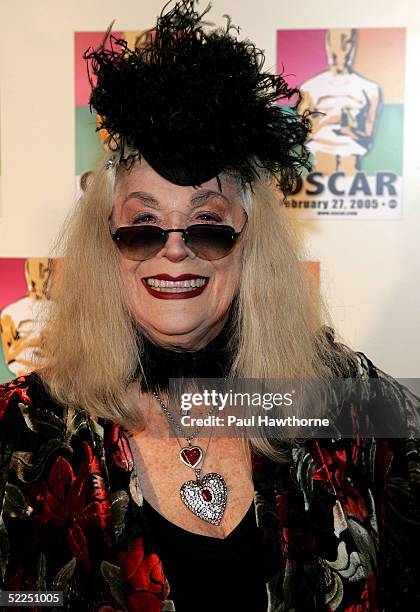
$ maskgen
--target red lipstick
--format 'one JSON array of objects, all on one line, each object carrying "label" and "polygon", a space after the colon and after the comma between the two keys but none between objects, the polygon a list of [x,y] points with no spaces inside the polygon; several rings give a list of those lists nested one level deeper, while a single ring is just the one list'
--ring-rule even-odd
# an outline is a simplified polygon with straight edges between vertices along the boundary
[{"label": "red lipstick", "polygon": [[165,273],[161,274],[155,275],[152,277],[144,277],[147,278],[152,278],[160,280],[168,280],[175,281],[188,280],[196,278],[205,278],[205,277],[201,275],[187,274],[183,274],[176,277],[170,275]]}]

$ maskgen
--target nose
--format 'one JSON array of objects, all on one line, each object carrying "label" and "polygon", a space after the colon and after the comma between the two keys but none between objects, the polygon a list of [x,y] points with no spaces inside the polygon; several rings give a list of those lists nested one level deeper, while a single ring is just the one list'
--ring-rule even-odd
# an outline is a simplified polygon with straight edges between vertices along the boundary
[{"label": "nose", "polygon": [[165,257],[171,261],[176,262],[182,261],[187,258],[195,259],[196,255],[186,246],[181,232],[170,232],[165,245],[158,254],[157,257]]}]

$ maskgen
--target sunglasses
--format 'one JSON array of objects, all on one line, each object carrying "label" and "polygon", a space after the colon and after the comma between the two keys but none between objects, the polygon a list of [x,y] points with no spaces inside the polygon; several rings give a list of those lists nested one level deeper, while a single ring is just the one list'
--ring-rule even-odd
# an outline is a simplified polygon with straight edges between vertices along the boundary
[{"label": "sunglasses", "polygon": [[232,226],[222,225],[200,224],[191,225],[183,229],[164,229],[156,226],[144,225],[124,226],[117,229],[114,233],[110,229],[112,238],[116,243],[123,256],[130,260],[139,261],[147,260],[155,256],[165,245],[170,233],[175,232],[181,233],[185,244],[195,255],[204,260],[215,260],[223,258],[230,253],[247,224],[248,217],[244,210],[246,218],[242,228],[238,233]]}]

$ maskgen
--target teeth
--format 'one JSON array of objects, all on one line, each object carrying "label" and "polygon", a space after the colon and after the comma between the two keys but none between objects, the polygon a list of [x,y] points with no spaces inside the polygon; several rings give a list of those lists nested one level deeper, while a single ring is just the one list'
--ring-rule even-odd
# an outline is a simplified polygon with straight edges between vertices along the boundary
[{"label": "teeth", "polygon": [[160,291],[177,293],[181,292],[190,291],[203,286],[207,280],[202,277],[196,277],[198,278],[188,280],[178,281],[163,280],[152,278],[148,278],[146,282],[150,286],[154,287],[156,290]]}]

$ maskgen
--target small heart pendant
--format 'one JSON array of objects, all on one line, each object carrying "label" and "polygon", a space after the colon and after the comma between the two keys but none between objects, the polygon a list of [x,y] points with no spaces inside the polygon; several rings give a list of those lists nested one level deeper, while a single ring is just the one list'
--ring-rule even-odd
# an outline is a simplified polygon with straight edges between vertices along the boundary
[{"label": "small heart pendant", "polygon": [[183,463],[189,467],[194,468],[201,462],[203,457],[203,453],[202,449],[198,446],[188,446],[190,447],[185,447],[181,449],[180,454],[180,458]]},{"label": "small heart pendant", "polygon": [[214,525],[219,525],[222,519],[227,503],[227,486],[223,477],[216,473],[209,473],[200,479],[187,481],[182,486],[180,490],[181,499],[190,511],[200,518]]}]

